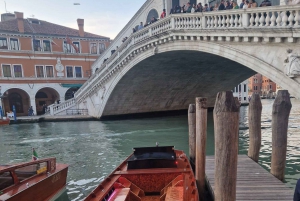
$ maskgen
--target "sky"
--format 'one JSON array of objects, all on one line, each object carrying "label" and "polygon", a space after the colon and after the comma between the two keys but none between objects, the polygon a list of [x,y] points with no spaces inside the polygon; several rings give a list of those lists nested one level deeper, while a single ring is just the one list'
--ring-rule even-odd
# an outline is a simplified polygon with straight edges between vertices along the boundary
[{"label": "sky", "polygon": [[[84,19],[84,30],[87,32],[109,37],[113,39],[129,21],[138,10],[147,0],[0,0],[0,14],[5,13],[7,11],[12,13],[16,11],[24,13],[24,18],[33,17],[42,20],[68,27],[78,29],[77,21],[78,17]],[[80,3],[80,5],[74,5],[74,3]],[[6,11],[5,8],[5,1],[6,3]]]}]

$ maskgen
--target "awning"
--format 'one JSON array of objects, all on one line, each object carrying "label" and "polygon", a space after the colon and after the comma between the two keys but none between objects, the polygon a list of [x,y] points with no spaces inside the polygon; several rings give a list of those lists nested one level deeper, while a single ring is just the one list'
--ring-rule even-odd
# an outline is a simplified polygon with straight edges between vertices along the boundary
[{"label": "awning", "polygon": [[62,87],[71,88],[78,87],[79,88],[84,84],[61,84]]}]

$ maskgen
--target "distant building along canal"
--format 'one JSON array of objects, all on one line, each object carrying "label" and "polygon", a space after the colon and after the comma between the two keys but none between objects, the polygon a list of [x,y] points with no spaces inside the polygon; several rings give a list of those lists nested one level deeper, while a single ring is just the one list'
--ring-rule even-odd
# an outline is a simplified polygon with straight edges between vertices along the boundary
[{"label": "distant building along canal", "polygon": [[15,14],[5,13],[1,15],[0,30],[0,53],[1,57],[0,66],[0,81],[3,108],[5,112],[10,112],[15,104],[17,116],[28,116],[28,107],[32,106],[34,114],[43,114],[44,106],[59,102],[63,102],[73,97],[75,92],[91,75],[91,65],[110,43],[110,38],[90,33],[84,31],[84,19],[77,19],[78,29],[74,29],[34,18],[23,18],[23,13],[19,12],[15,12]]}]

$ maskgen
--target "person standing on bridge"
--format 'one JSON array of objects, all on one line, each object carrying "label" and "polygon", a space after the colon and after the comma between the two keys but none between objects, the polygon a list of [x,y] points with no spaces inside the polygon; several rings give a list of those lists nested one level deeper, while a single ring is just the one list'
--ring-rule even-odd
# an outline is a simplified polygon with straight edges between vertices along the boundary
[{"label": "person standing on bridge", "polygon": [[218,9],[219,11],[222,10],[227,10],[225,9],[224,0],[221,0],[221,2]]},{"label": "person standing on bridge", "polygon": [[216,3],[213,9],[213,11],[218,11],[219,5],[220,4]]},{"label": "person standing on bridge", "polygon": [[160,19],[162,19],[166,17],[166,9],[163,9],[163,12],[161,14]]},{"label": "person standing on bridge", "polygon": [[140,22],[140,26],[139,24],[138,29],[139,30],[143,29],[144,25],[143,27],[143,22]]},{"label": "person standing on bridge", "polygon": [[185,13],[191,13],[192,7],[192,6],[189,1],[187,4],[187,11],[186,9]]},{"label": "person standing on bridge", "polygon": [[196,12],[202,12],[203,10],[202,4],[200,3],[199,2],[195,11]]},{"label": "person standing on bridge", "polygon": [[243,9],[244,3],[245,5],[245,0],[241,0],[243,1],[241,2],[239,8],[242,9]]}]

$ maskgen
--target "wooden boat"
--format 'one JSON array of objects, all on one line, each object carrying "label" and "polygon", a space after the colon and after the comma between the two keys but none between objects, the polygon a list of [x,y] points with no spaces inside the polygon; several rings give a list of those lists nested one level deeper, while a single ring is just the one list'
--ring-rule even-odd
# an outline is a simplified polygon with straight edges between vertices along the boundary
[{"label": "wooden boat", "polygon": [[154,147],[134,148],[134,152],[123,162],[98,186],[89,194],[85,201],[198,201],[198,193],[194,176],[190,163],[183,151],[175,150],[173,146],[166,146],[164,147]]},{"label": "wooden boat", "polygon": [[8,118],[4,119],[0,119],[0,126],[3,125],[9,125],[10,121],[10,119]]},{"label": "wooden boat", "polygon": [[59,194],[62,193],[65,189],[68,167],[68,165],[64,164],[57,164],[55,158],[48,158],[46,159],[38,160],[20,164],[14,165],[0,165],[0,200],[3,201],[5,200],[10,201],[46,201],[51,200]]}]

